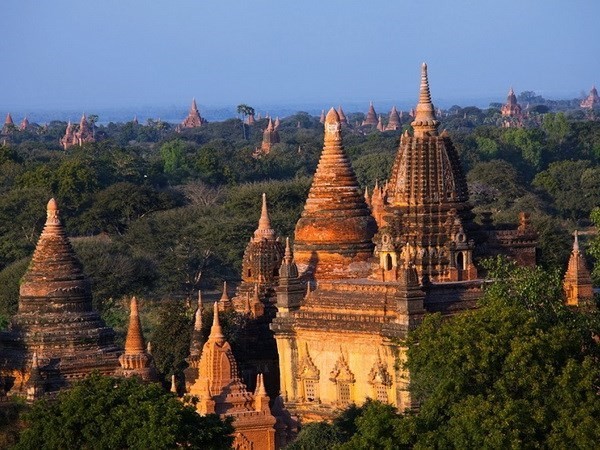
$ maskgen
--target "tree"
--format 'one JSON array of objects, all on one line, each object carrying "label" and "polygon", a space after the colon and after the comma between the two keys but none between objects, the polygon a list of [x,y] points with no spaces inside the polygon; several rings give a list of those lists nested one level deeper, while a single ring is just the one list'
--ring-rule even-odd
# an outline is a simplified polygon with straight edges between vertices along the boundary
[{"label": "tree", "polygon": [[421,326],[410,335],[407,366],[411,374],[411,392],[415,401],[420,403],[419,413],[402,418],[398,431],[403,440],[419,448],[499,448],[544,447],[559,448],[568,445],[578,448],[594,448],[600,438],[600,399],[598,392],[600,369],[597,364],[600,348],[594,337],[600,330],[597,316],[570,310],[564,306],[560,272],[549,273],[539,269],[524,269],[499,259],[488,264],[491,276],[497,280],[487,288],[477,310],[466,312],[445,320],[438,314],[426,316]]},{"label": "tree", "polygon": [[169,449],[179,447],[198,449],[227,449],[231,447],[233,429],[230,419],[221,420],[217,415],[200,416],[191,405],[186,405],[156,384],[144,384],[136,378],[115,378],[92,375],[59,395],[56,401],[38,401],[24,417],[26,426],[15,449],[80,449],[84,448],[107,449]]},{"label": "tree", "polygon": [[251,107],[245,104],[241,104],[237,106],[237,113],[241,115],[242,115],[242,125],[244,140],[246,140],[247,139],[245,122],[245,118],[248,116],[252,116],[255,112],[254,108]]}]

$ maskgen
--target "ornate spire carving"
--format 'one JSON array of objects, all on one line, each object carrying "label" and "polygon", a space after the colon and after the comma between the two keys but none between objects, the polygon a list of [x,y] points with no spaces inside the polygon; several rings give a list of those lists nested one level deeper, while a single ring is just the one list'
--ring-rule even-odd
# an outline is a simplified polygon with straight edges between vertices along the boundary
[{"label": "ornate spire carving", "polygon": [[428,79],[427,66],[424,62],[421,69],[421,81],[419,99],[416,109],[414,121],[411,124],[413,128],[415,137],[422,137],[427,134],[432,135],[437,135],[437,128],[439,124],[435,116],[435,109],[432,103]]}]

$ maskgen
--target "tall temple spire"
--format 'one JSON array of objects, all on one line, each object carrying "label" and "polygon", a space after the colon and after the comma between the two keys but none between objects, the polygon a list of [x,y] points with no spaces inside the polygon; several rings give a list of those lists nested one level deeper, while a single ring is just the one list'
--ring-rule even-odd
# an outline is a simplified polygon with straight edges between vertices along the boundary
[{"label": "tall temple spire", "polygon": [[125,351],[119,358],[123,376],[137,376],[146,381],[155,381],[157,377],[153,362],[153,358],[147,349],[144,340],[139,314],[137,297],[131,297],[130,308],[130,316],[125,345]]},{"label": "tall temple spire", "polygon": [[593,302],[593,287],[589,270],[588,270],[584,256],[580,249],[579,245],[578,232],[575,230],[572,252],[568,263],[568,267],[564,277],[563,286],[566,298],[566,304],[569,306],[590,306]]},{"label": "tall temple spire", "polygon": [[257,240],[267,239],[268,240],[275,240],[275,230],[271,226],[270,220],[269,218],[267,204],[266,195],[264,192],[262,195],[262,204],[261,215],[259,221],[258,227],[254,233],[254,239]]},{"label": "tall temple spire", "polygon": [[421,137],[427,134],[432,135],[437,135],[437,128],[439,123],[436,119],[435,114],[435,109],[432,103],[428,79],[427,64],[423,62],[421,70],[421,79],[419,99],[416,109],[414,121],[411,124],[413,128],[415,137]]},{"label": "tall temple spire", "polygon": [[218,305],[221,311],[233,310],[233,305],[232,301],[228,295],[227,290],[227,283],[225,280],[223,283],[223,290],[222,295],[218,303]]},{"label": "tall temple spire", "polygon": [[339,113],[332,107],[326,116],[324,130],[324,146],[302,215],[296,226],[294,250],[296,262],[301,271],[315,274],[319,272],[323,275],[332,274],[331,267],[325,271],[326,266],[331,265],[346,269],[350,262],[366,262],[372,255],[372,238],[375,232],[375,223],[365,202],[354,172],[343,147]]},{"label": "tall temple spire", "polygon": [[139,314],[137,298],[133,296],[130,303],[130,316],[129,323],[125,345],[125,354],[133,354],[145,352],[146,348],[144,341]]},{"label": "tall temple spire", "polygon": [[14,125],[14,123],[12,117],[10,113],[7,113],[5,120],[5,125]]},{"label": "tall temple spire", "polygon": [[225,342],[225,337],[222,330],[219,319],[219,311],[218,302],[213,303],[213,321],[208,339],[208,341],[213,342]]}]

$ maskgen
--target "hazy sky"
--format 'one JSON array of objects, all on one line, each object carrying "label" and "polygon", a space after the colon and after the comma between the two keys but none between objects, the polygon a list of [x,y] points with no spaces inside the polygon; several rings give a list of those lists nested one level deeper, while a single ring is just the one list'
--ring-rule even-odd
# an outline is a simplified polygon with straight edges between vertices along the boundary
[{"label": "hazy sky", "polygon": [[530,89],[548,97],[574,97],[600,80],[600,0],[446,0],[442,1],[264,0],[2,0],[0,11],[0,109],[80,107],[187,105],[194,95],[201,105],[315,103],[336,104],[345,102],[416,100],[421,61],[428,61],[433,100],[488,98],[496,96],[503,100],[511,84],[517,92]]}]

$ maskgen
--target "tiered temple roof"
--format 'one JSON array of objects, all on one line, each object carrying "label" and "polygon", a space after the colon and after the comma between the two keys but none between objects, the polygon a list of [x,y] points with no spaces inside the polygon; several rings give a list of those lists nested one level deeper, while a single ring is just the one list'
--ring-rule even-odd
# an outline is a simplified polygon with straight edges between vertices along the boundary
[{"label": "tiered temple roof", "polygon": [[200,127],[206,122],[201,116],[196,103],[196,99],[193,99],[188,115],[178,127],[180,129]]},{"label": "tiered temple roof", "polygon": [[372,238],[376,230],[376,225],[365,202],[352,167],[343,147],[339,115],[332,107],[326,117],[325,126],[324,147],[308,196],[302,215],[296,226],[294,248],[298,267],[309,276],[322,277],[355,277],[365,270],[364,264],[372,255],[373,247]]},{"label": "tiered temple roof", "polygon": [[473,279],[477,275],[471,260],[473,245],[470,235],[472,215],[465,176],[460,165],[458,154],[446,132],[438,133],[438,122],[431,99],[427,74],[427,65],[422,65],[420,96],[412,124],[413,136],[406,132],[401,136],[400,145],[393,167],[386,200],[384,219],[385,223],[376,240],[378,253],[387,276],[395,277],[395,269],[405,263],[414,264],[420,276],[425,275],[434,280]]},{"label": "tiered temple roof", "polygon": [[521,106],[518,104],[516,96],[512,87],[511,87],[508,94],[507,98],[507,102],[501,107],[501,113],[504,118],[503,127],[521,126],[523,124],[521,122],[523,117],[522,110]]},{"label": "tiered temple roof", "polygon": [[595,86],[593,86],[591,90],[589,95],[580,103],[581,108],[591,109],[595,108],[599,106],[600,106],[600,97],[597,90]]},{"label": "tiered temple roof", "polygon": [[98,313],[93,309],[89,279],[85,275],[62,226],[56,201],[52,199],[48,202],[46,223],[38,242],[29,267],[21,281],[18,313],[14,316],[9,332],[1,334],[0,341],[6,361],[2,368],[4,375],[13,379],[13,391],[21,391],[30,375],[28,364],[35,351],[47,391],[53,391],[63,387],[95,370],[103,374],[114,374],[118,368],[118,349],[114,344],[114,331],[105,326]]}]

